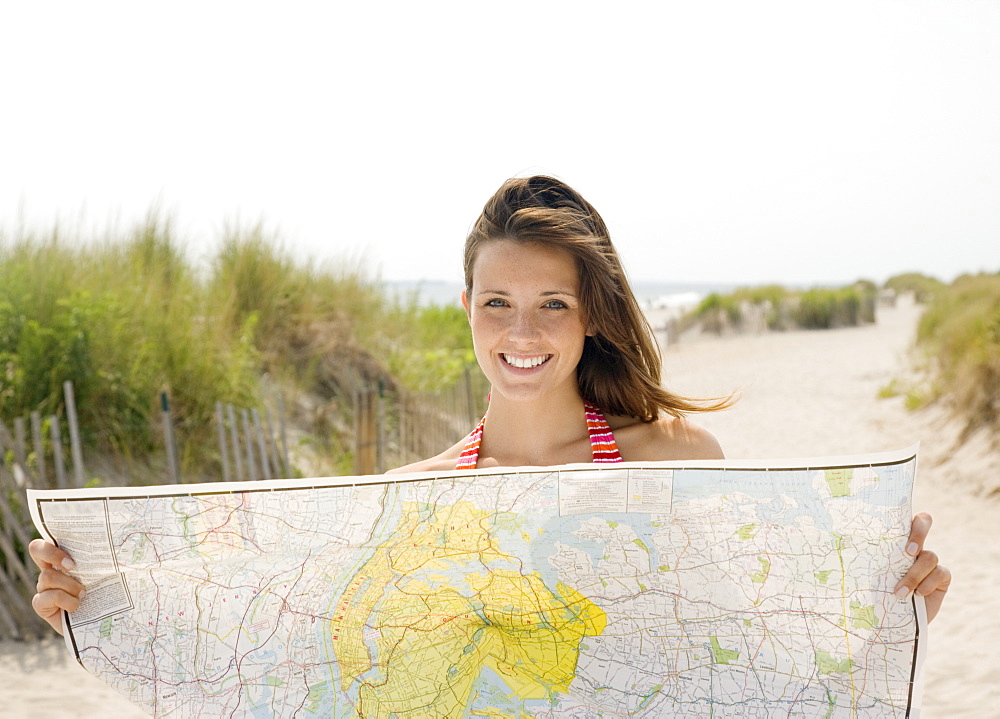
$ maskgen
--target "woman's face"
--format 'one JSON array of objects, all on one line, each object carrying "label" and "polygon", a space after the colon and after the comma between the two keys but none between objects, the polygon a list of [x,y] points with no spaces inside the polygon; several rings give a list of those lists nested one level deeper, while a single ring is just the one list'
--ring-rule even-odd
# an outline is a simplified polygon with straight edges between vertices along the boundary
[{"label": "woman's face", "polygon": [[550,246],[505,240],[496,240],[482,244],[473,267],[472,295],[462,297],[470,321],[477,360],[492,385],[492,391],[509,399],[534,400],[562,392],[579,394],[576,373],[587,333],[579,293],[579,274],[573,257],[565,250]]}]

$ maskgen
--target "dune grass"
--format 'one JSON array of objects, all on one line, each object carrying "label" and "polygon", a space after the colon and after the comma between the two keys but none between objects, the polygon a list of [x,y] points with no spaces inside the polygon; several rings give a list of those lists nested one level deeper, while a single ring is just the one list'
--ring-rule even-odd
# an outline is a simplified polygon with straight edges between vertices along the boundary
[{"label": "dune grass", "polygon": [[215,402],[256,407],[274,386],[323,404],[328,421],[319,430],[328,433],[348,409],[354,392],[371,385],[427,391],[453,384],[472,360],[471,341],[460,307],[429,307],[387,299],[378,283],[358,262],[322,263],[295,257],[259,227],[226,231],[208,263],[196,265],[167,222],[152,216],[143,224],[114,236],[95,238],[68,237],[57,229],[44,236],[0,237],[0,418],[10,419],[39,409],[43,414],[63,414],[62,383],[72,380],[87,450],[142,460],[157,451],[160,392],[168,392],[186,473],[211,474],[215,448]]},{"label": "dune grass", "polygon": [[798,329],[826,329],[845,326],[854,326],[875,321],[875,298],[878,291],[872,282],[860,281],[852,285],[839,288],[816,288],[803,291],[791,290],[778,285],[742,288],[725,295],[714,293],[707,296],[693,312],[707,331],[720,332],[728,329],[741,330],[754,309],[762,311],[764,324],[770,330]]},{"label": "dune grass", "polygon": [[933,376],[931,398],[945,398],[966,422],[966,434],[985,426],[1000,427],[1000,274],[963,275],[947,286],[943,285],[936,290],[919,323],[917,337],[918,346],[924,350],[931,361]]},{"label": "dune grass", "polygon": [[914,272],[909,272],[896,275],[886,280],[884,287],[899,294],[912,293],[917,301],[923,303],[929,302],[936,293],[946,288],[946,284],[937,278]]}]

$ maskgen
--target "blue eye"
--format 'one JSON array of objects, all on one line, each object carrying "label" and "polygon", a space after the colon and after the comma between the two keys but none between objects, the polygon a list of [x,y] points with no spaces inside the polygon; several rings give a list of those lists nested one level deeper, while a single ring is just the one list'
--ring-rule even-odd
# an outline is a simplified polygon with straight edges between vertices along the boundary
[{"label": "blue eye", "polygon": [[505,300],[501,298],[493,298],[484,302],[484,306],[489,307],[502,307],[507,305]]},{"label": "blue eye", "polygon": [[547,309],[564,309],[568,306],[563,302],[559,300],[551,300],[544,305]]}]

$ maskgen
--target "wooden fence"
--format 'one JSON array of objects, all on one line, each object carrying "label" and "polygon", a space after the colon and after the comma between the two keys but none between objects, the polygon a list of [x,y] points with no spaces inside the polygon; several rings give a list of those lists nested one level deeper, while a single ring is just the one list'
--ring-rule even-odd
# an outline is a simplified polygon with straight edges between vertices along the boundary
[{"label": "wooden fence", "polygon": [[[31,608],[38,570],[28,554],[27,545],[36,535],[28,509],[26,489],[73,488],[84,486],[83,457],[72,382],[63,384],[65,416],[72,470],[67,474],[62,420],[56,415],[44,417],[38,412],[31,412],[29,416],[15,418],[12,423],[13,431],[0,418],[0,638],[26,639],[43,636],[51,631],[46,623],[39,619]],[[31,438],[29,443],[27,435],[29,425]]]},{"label": "wooden fence", "polygon": [[385,392],[375,388],[368,388],[355,396],[355,427],[354,474],[380,474],[389,469],[435,455],[448,448],[477,424],[486,408],[488,387],[486,380],[480,373],[466,372],[462,381],[443,391],[434,393]]},{"label": "wooden fence", "polygon": [[[28,511],[26,489],[71,489],[85,486],[87,476],[72,384],[64,384],[64,415],[42,417],[37,411],[5,423],[0,417],[0,639],[30,639],[51,634],[50,627],[36,616],[31,607],[38,571],[27,552],[28,543],[37,536]],[[418,394],[367,387],[353,396],[353,473],[373,474],[440,453],[473,427],[485,409],[487,385],[481,374],[468,372],[454,387],[438,393]],[[221,471],[216,478],[226,481],[254,480],[295,476],[294,448],[289,448],[287,420],[283,403],[279,397],[274,408],[242,408],[217,402],[214,420]],[[184,481],[178,459],[179,454],[168,397],[161,395],[163,447],[166,455],[165,483]]]},{"label": "wooden fence", "polygon": [[0,638],[29,639],[42,636],[50,631],[47,625],[35,615],[31,607],[31,598],[34,593],[37,570],[27,551],[28,544],[36,535],[30,519],[25,489],[39,484],[33,467],[29,467],[25,450],[22,418],[13,436],[4,423],[0,421]]}]

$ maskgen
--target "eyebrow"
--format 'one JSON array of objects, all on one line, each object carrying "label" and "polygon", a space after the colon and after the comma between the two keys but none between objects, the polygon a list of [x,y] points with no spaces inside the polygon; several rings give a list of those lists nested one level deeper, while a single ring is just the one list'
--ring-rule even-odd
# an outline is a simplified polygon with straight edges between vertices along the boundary
[{"label": "eyebrow", "polygon": [[[566,290],[549,290],[539,293],[539,296],[550,296],[561,295],[576,298],[575,294]],[[485,289],[480,291],[476,291],[475,296],[489,294],[509,297],[510,293],[504,290],[497,290]]]}]

